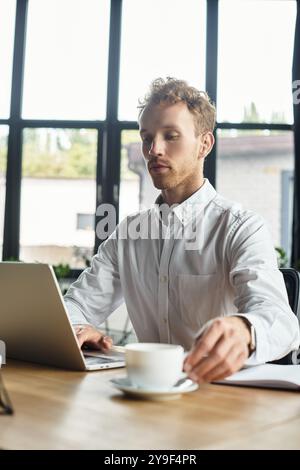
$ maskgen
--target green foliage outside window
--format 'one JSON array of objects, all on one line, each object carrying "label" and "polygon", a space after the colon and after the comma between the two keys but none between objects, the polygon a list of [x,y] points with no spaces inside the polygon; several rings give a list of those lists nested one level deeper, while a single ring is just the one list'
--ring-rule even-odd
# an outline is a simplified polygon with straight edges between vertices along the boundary
[{"label": "green foliage outside window", "polygon": [[22,173],[25,177],[48,178],[73,178],[94,179],[96,172],[97,134],[95,130],[54,129],[26,129],[24,134],[23,161],[23,169]]}]

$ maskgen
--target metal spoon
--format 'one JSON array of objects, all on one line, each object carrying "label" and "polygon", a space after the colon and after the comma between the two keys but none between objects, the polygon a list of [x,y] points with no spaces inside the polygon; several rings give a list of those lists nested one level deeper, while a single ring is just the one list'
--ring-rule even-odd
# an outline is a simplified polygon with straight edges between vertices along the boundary
[{"label": "metal spoon", "polygon": [[173,388],[187,388],[193,384],[195,383],[192,380],[188,378],[187,374],[186,374],[178,380],[174,385]]}]

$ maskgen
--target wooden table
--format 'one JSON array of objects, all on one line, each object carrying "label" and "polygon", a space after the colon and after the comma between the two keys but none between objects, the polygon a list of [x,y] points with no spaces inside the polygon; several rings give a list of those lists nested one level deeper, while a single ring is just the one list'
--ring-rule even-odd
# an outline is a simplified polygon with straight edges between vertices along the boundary
[{"label": "wooden table", "polygon": [[203,385],[195,392],[184,395],[177,400],[156,402],[128,399],[113,387],[109,380],[114,377],[126,375],[124,369],[83,373],[66,371],[17,361],[10,361],[2,370],[3,378],[16,412],[13,416],[0,416],[0,448],[9,449],[149,449],[300,449],[300,392],[257,389],[218,385]]}]

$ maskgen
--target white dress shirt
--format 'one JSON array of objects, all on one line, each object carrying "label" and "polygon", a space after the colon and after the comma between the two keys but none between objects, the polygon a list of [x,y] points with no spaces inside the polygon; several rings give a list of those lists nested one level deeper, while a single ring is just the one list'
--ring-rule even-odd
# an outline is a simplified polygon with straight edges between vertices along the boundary
[{"label": "white dress shirt", "polygon": [[206,322],[218,316],[243,315],[251,322],[255,329],[256,339],[256,350],[247,361],[248,365],[262,363],[280,358],[299,347],[299,326],[297,318],[289,307],[283,276],[278,269],[276,255],[270,235],[262,218],[254,213],[243,210],[241,206],[220,196],[206,179],[201,188],[181,204],[162,215],[157,204],[149,209],[125,218],[110,237],[100,247],[91,264],[70,287],[65,297],[66,305],[72,324],[88,323],[98,327],[125,300],[128,313],[139,341],[181,344],[186,350],[190,349],[197,334]]}]

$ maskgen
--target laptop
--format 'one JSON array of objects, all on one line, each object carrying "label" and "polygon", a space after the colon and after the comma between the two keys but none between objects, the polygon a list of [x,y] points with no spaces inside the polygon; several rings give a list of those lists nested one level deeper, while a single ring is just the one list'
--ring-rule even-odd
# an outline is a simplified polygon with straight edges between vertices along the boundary
[{"label": "laptop", "polygon": [[88,352],[80,349],[74,331],[70,322],[59,286],[52,267],[46,264],[14,262],[0,262],[0,340],[5,341],[7,357],[16,359],[44,364],[72,370],[84,371],[114,368],[125,366],[124,353],[113,351],[106,353],[99,351]]}]

